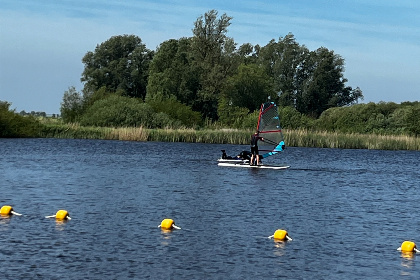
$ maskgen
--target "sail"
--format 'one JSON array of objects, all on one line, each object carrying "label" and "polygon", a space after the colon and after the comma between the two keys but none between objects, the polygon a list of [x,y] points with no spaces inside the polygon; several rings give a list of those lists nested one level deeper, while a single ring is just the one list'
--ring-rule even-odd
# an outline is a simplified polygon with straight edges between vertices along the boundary
[{"label": "sail", "polygon": [[257,129],[264,140],[260,140],[259,143],[260,148],[259,149],[262,153],[261,158],[266,158],[279,152],[283,151],[285,145],[283,135],[281,130],[280,123],[277,106],[274,102],[268,102],[261,105],[258,122]]}]

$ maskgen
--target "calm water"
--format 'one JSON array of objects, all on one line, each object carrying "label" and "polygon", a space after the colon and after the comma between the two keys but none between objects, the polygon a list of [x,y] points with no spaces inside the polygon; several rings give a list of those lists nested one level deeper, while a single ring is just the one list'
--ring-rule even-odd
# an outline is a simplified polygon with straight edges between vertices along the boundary
[{"label": "calm water", "polygon": [[[404,240],[410,239],[420,244],[420,189],[419,152],[289,148],[279,157],[271,163],[292,165],[289,170],[251,170],[247,168],[218,167],[216,161],[223,147],[231,155],[249,147],[244,146],[177,143],[154,143],[84,140],[34,139],[0,139],[0,206],[9,204],[25,216],[0,219],[0,274],[2,279],[277,279],[420,279],[420,256],[404,257],[396,250]],[[278,243],[266,238],[279,228],[287,229],[294,241],[286,243]],[[43,216],[52,215],[59,209],[68,209],[73,220],[62,224]],[[181,230],[166,233],[157,228],[162,219],[167,217],[173,218]]]}]

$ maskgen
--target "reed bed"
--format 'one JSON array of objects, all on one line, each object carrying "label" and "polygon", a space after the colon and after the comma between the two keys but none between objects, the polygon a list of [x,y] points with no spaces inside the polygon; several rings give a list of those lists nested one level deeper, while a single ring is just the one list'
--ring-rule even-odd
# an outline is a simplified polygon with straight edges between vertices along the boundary
[{"label": "reed bed", "polygon": [[288,130],[284,132],[285,136],[285,141],[288,146],[303,147],[337,148],[348,149],[370,149],[393,150],[420,150],[420,139],[416,137],[412,137],[405,135],[387,135],[365,134],[345,134],[333,132],[316,132],[304,130]]},{"label": "reed bed", "polygon": [[[198,130],[190,129],[148,129],[140,127],[111,128],[107,127],[83,127],[76,124],[68,124],[64,125],[47,125],[40,134],[40,137],[51,138],[95,139],[134,141],[186,142],[195,143],[230,144],[249,144],[250,138],[253,131],[249,130],[225,129],[217,129],[219,130],[207,129]],[[370,149],[393,150],[420,150],[420,138],[403,135],[349,134],[345,134],[333,132],[320,132],[305,130],[283,130],[286,146],[299,147],[333,148],[350,149]]]},{"label": "reed bed", "polygon": [[149,134],[148,141],[176,142],[206,143],[217,144],[248,144],[250,137],[250,131],[230,130],[228,131],[224,130],[204,130],[182,129],[150,129]]},{"label": "reed bed", "polygon": [[110,140],[114,140],[135,141],[147,141],[149,133],[144,128],[140,127],[127,127],[125,128],[111,128],[107,133],[106,131],[104,139]]}]

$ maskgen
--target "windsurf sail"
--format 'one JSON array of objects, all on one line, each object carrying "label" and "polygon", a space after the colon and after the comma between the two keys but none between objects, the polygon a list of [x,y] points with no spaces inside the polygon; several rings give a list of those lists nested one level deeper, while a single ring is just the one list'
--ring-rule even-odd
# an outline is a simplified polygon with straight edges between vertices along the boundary
[{"label": "windsurf sail", "polygon": [[259,156],[263,159],[276,154],[284,150],[285,146],[284,139],[280,125],[280,123],[277,106],[274,102],[268,102],[261,105],[257,127],[260,135],[265,140],[260,140],[259,143],[260,148],[259,149],[263,154]]}]

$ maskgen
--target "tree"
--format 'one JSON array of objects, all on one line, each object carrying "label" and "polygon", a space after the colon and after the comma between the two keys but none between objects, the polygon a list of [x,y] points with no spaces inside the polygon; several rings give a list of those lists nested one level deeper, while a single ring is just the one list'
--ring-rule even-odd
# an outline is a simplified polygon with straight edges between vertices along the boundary
[{"label": "tree", "polygon": [[275,93],[273,89],[273,85],[272,81],[262,68],[254,64],[248,65],[241,64],[238,69],[238,73],[227,79],[227,82],[222,94],[228,104],[235,107],[240,107],[247,108],[249,113],[259,109],[260,105],[270,99],[275,97]]},{"label": "tree", "polygon": [[115,92],[121,89],[124,95],[132,97],[144,98],[146,94],[146,89],[148,74],[148,70],[149,64],[153,57],[153,52],[147,49],[139,37],[132,35],[121,35],[119,36],[114,36],[96,47],[94,52],[87,52],[82,61],[85,66],[82,76],[81,81],[85,82],[84,93],[89,95],[104,86],[111,92]]},{"label": "tree", "polygon": [[417,136],[416,137],[420,135],[420,104],[416,104],[416,105],[411,106],[405,119],[407,126],[407,130],[415,136]]},{"label": "tree", "polygon": [[76,90],[74,86],[70,86],[68,90],[64,92],[63,99],[61,103],[60,111],[62,118],[64,122],[74,122],[78,121],[81,116],[83,112],[83,99],[82,95],[78,92]]},{"label": "tree", "polygon": [[274,88],[279,96],[277,100],[280,106],[293,106],[300,112],[309,116],[318,117],[326,109],[333,107],[350,105],[357,102],[358,99],[363,97],[362,91],[358,88],[354,89],[345,85],[348,80],[343,77],[344,69],[344,59],[323,47],[311,52],[304,46],[300,46],[296,41],[293,34],[289,33],[284,38],[280,37],[277,43],[273,39],[265,46],[260,49],[258,53],[258,62],[263,66],[267,73],[274,80]]},{"label": "tree", "polygon": [[278,102],[280,106],[294,106],[297,92],[299,86],[298,73],[302,68],[309,52],[305,46],[301,46],[297,43],[293,34],[289,33],[287,36],[279,38],[278,42],[272,40],[259,51],[259,63],[261,63],[270,77],[272,77],[274,85],[274,90],[279,94]]},{"label": "tree", "polygon": [[303,66],[299,71],[300,80],[296,95],[296,107],[299,112],[315,117],[319,117],[321,113],[329,108],[349,105],[357,102],[358,98],[363,98],[362,92],[359,88],[353,89],[345,84],[348,80],[343,77],[344,67],[344,59],[332,51],[322,47],[310,53]]},{"label": "tree", "polygon": [[231,17],[224,14],[217,20],[218,11],[211,10],[198,18],[194,25],[192,43],[192,53],[194,58],[193,71],[199,74],[199,88],[197,92],[197,103],[193,105],[193,109],[200,110],[203,116],[212,119],[217,119],[217,103],[220,92],[223,87],[225,80],[235,69],[231,60],[235,57],[235,44],[233,40],[227,36],[227,29],[230,25]]},{"label": "tree", "polygon": [[192,106],[195,102],[196,98],[196,94],[199,88],[199,82],[197,72],[193,71],[192,63],[193,59],[191,52],[191,38],[182,38],[178,40],[173,39],[163,42],[159,47],[150,65],[149,72],[150,73],[147,88],[146,102],[149,102],[155,99],[168,99],[173,97],[185,105]]}]

